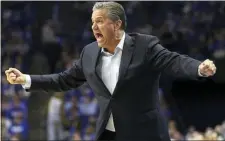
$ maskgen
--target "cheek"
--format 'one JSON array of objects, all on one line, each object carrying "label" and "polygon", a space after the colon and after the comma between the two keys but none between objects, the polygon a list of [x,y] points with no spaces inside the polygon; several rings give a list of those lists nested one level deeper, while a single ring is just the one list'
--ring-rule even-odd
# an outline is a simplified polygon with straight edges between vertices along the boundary
[{"label": "cheek", "polygon": [[114,34],[114,30],[110,27],[109,27],[104,30],[104,34],[107,36],[105,37],[112,38]]}]

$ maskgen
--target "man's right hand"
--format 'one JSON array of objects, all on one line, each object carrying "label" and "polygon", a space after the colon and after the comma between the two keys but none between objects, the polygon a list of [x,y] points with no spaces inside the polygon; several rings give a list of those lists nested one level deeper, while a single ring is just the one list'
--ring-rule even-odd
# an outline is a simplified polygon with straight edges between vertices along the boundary
[{"label": "man's right hand", "polygon": [[9,83],[12,84],[22,84],[22,85],[26,83],[26,79],[25,74],[22,73],[18,70],[14,68],[9,68],[9,69],[5,71],[6,76]]}]

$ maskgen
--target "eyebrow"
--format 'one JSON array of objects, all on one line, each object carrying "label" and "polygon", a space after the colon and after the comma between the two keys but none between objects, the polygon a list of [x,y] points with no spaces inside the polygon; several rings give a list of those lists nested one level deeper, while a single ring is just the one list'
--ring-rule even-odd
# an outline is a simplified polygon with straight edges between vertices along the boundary
[{"label": "eyebrow", "polygon": [[[102,16],[98,16],[98,17],[95,18],[97,19],[103,19],[103,17]],[[91,18],[92,21],[95,19]]]}]

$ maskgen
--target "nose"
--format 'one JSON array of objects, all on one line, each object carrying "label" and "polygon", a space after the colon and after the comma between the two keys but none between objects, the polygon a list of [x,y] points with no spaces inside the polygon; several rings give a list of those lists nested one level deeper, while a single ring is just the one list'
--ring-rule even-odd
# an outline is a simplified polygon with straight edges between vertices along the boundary
[{"label": "nose", "polygon": [[92,30],[97,30],[98,29],[97,25],[93,23],[92,26]]}]

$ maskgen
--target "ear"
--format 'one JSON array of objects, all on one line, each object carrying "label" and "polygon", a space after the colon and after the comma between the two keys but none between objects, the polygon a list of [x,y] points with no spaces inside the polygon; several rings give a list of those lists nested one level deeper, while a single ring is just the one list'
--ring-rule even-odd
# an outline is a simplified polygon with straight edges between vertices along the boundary
[{"label": "ear", "polygon": [[122,23],[122,22],[123,21],[119,20],[115,22],[115,30],[117,30],[121,29]]}]

